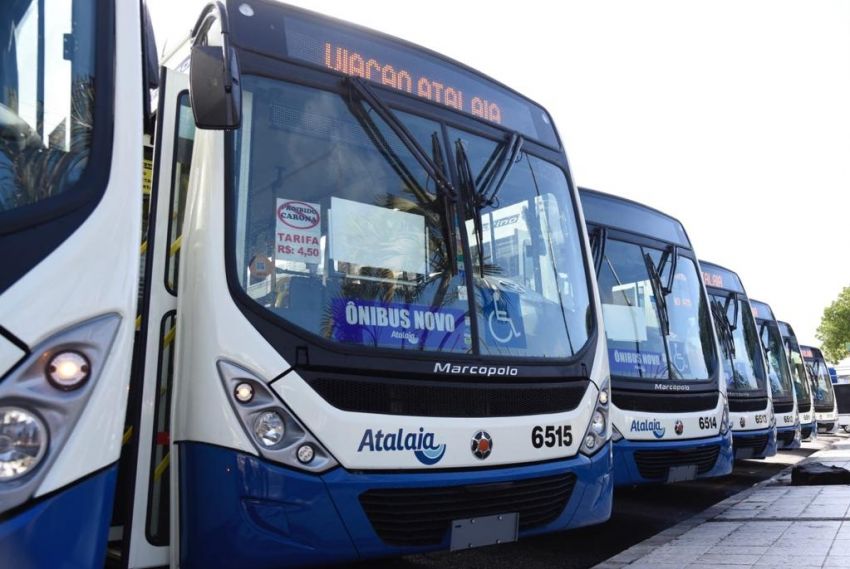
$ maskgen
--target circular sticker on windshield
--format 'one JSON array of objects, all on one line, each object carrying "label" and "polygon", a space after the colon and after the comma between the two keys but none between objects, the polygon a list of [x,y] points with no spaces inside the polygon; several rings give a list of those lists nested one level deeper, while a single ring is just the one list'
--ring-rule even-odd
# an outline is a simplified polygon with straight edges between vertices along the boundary
[{"label": "circular sticker on windshield", "polygon": [[277,211],[278,219],[286,225],[292,228],[302,230],[312,228],[319,224],[321,218],[318,210],[310,204],[303,202],[290,200],[283,203],[279,206]]}]

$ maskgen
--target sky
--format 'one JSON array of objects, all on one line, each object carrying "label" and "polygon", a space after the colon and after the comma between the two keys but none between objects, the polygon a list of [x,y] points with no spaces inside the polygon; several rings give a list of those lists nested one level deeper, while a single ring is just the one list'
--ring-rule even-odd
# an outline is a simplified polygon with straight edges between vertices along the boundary
[{"label": "sky", "polygon": [[[563,140],[576,184],[643,202],[678,218],[684,224],[699,257],[738,272],[750,297],[770,303],[777,317],[792,324],[801,343],[819,345],[814,335],[824,309],[850,281],[850,4],[845,0],[569,0],[565,1],[527,0],[523,2],[438,0],[418,3],[371,0],[311,0],[290,3],[400,37],[452,57],[495,78],[543,105],[551,114]],[[147,0],[161,52],[185,38],[206,0]]]}]

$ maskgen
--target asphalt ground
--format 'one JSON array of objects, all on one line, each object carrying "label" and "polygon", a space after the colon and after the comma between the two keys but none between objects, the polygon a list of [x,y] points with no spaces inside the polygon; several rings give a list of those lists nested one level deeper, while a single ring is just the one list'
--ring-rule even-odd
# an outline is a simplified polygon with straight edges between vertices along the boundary
[{"label": "asphalt ground", "polygon": [[731,476],[684,483],[615,489],[613,513],[607,524],[524,539],[518,542],[454,553],[446,552],[387,559],[337,566],[349,569],[509,569],[521,567],[525,569],[552,568],[575,569],[591,567],[722,500],[771,477],[791,465],[822,448],[839,437],[821,434],[816,442],[803,443],[803,448],[790,451],[782,451],[770,459],[737,461]]}]

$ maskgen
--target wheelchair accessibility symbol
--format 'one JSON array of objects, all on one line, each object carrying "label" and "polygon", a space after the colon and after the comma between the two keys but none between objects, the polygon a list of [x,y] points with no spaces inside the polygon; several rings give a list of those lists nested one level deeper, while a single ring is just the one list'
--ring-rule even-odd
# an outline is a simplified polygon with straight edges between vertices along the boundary
[{"label": "wheelchair accessibility symbol", "polygon": [[498,290],[493,290],[492,295],[492,301],[487,319],[488,331],[493,340],[502,345],[513,347],[524,347],[525,344],[521,320],[517,322],[511,317],[510,309],[513,305],[515,311],[519,305],[519,295]]}]

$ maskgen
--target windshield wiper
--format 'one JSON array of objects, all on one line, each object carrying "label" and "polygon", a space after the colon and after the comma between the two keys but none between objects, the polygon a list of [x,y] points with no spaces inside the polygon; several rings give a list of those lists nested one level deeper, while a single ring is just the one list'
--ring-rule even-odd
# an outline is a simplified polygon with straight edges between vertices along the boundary
[{"label": "windshield wiper", "polygon": [[603,227],[599,227],[592,233],[590,242],[593,259],[595,273],[598,276],[601,270],[605,257],[605,251],[607,243],[607,228]]},{"label": "windshield wiper", "polygon": [[[345,82],[356,95],[374,109],[378,116],[387,124],[424,170],[427,175],[435,181],[438,196],[442,200],[443,210],[442,230],[446,246],[450,274],[457,274],[456,243],[454,237],[453,205],[457,198],[457,192],[445,172],[445,163],[439,138],[435,132],[432,136],[432,147],[433,159],[428,155],[405,126],[395,115],[375,94],[365,81],[356,77],[346,77]],[[373,118],[360,105],[351,105],[357,110],[356,115],[369,134],[379,145],[384,152],[393,158],[393,166],[416,194],[425,202],[432,204],[436,200],[425,192],[415,192],[420,187],[415,177],[407,169],[383,137]]]},{"label": "windshield wiper", "polygon": [[483,226],[480,213],[479,194],[466,151],[462,140],[458,139],[455,144],[456,148],[456,161],[460,186],[465,189],[463,194],[464,217],[472,217],[477,244],[479,273],[480,277],[485,277],[484,264],[484,251]]},{"label": "windshield wiper", "polygon": [[[738,313],[739,307],[735,293],[729,292],[726,299],[724,307],[724,311],[727,316],[726,317],[727,324],[728,324],[731,331],[735,331],[737,327]],[[734,303],[734,316],[732,322],[728,318],[728,308],[733,301]]]},{"label": "windshield wiper", "polygon": [[658,265],[657,271],[659,275],[659,284],[660,282],[660,275],[663,274],[665,268],[668,260],[672,262],[667,281],[664,285],[663,290],[665,294],[671,294],[679,255],[677,245],[669,245],[663,252]]},{"label": "windshield wiper", "polygon": [[715,320],[719,339],[724,349],[731,359],[734,359],[736,354],[732,332],[733,330],[727,316],[728,302],[727,297],[727,303],[724,307],[718,300],[712,300],[711,303],[712,312]]},{"label": "windshield wiper", "polygon": [[649,253],[644,253],[644,260],[650,279],[650,283],[652,287],[656,302],[662,333],[665,336],[669,335],[669,317],[667,309],[667,301],[666,296],[668,293],[661,282],[661,277]]},{"label": "windshield wiper", "polygon": [[475,185],[480,189],[478,198],[481,208],[493,205],[497,200],[498,193],[517,160],[522,148],[524,141],[523,137],[517,133],[513,133],[506,144],[500,145],[490,158],[475,181]]}]

